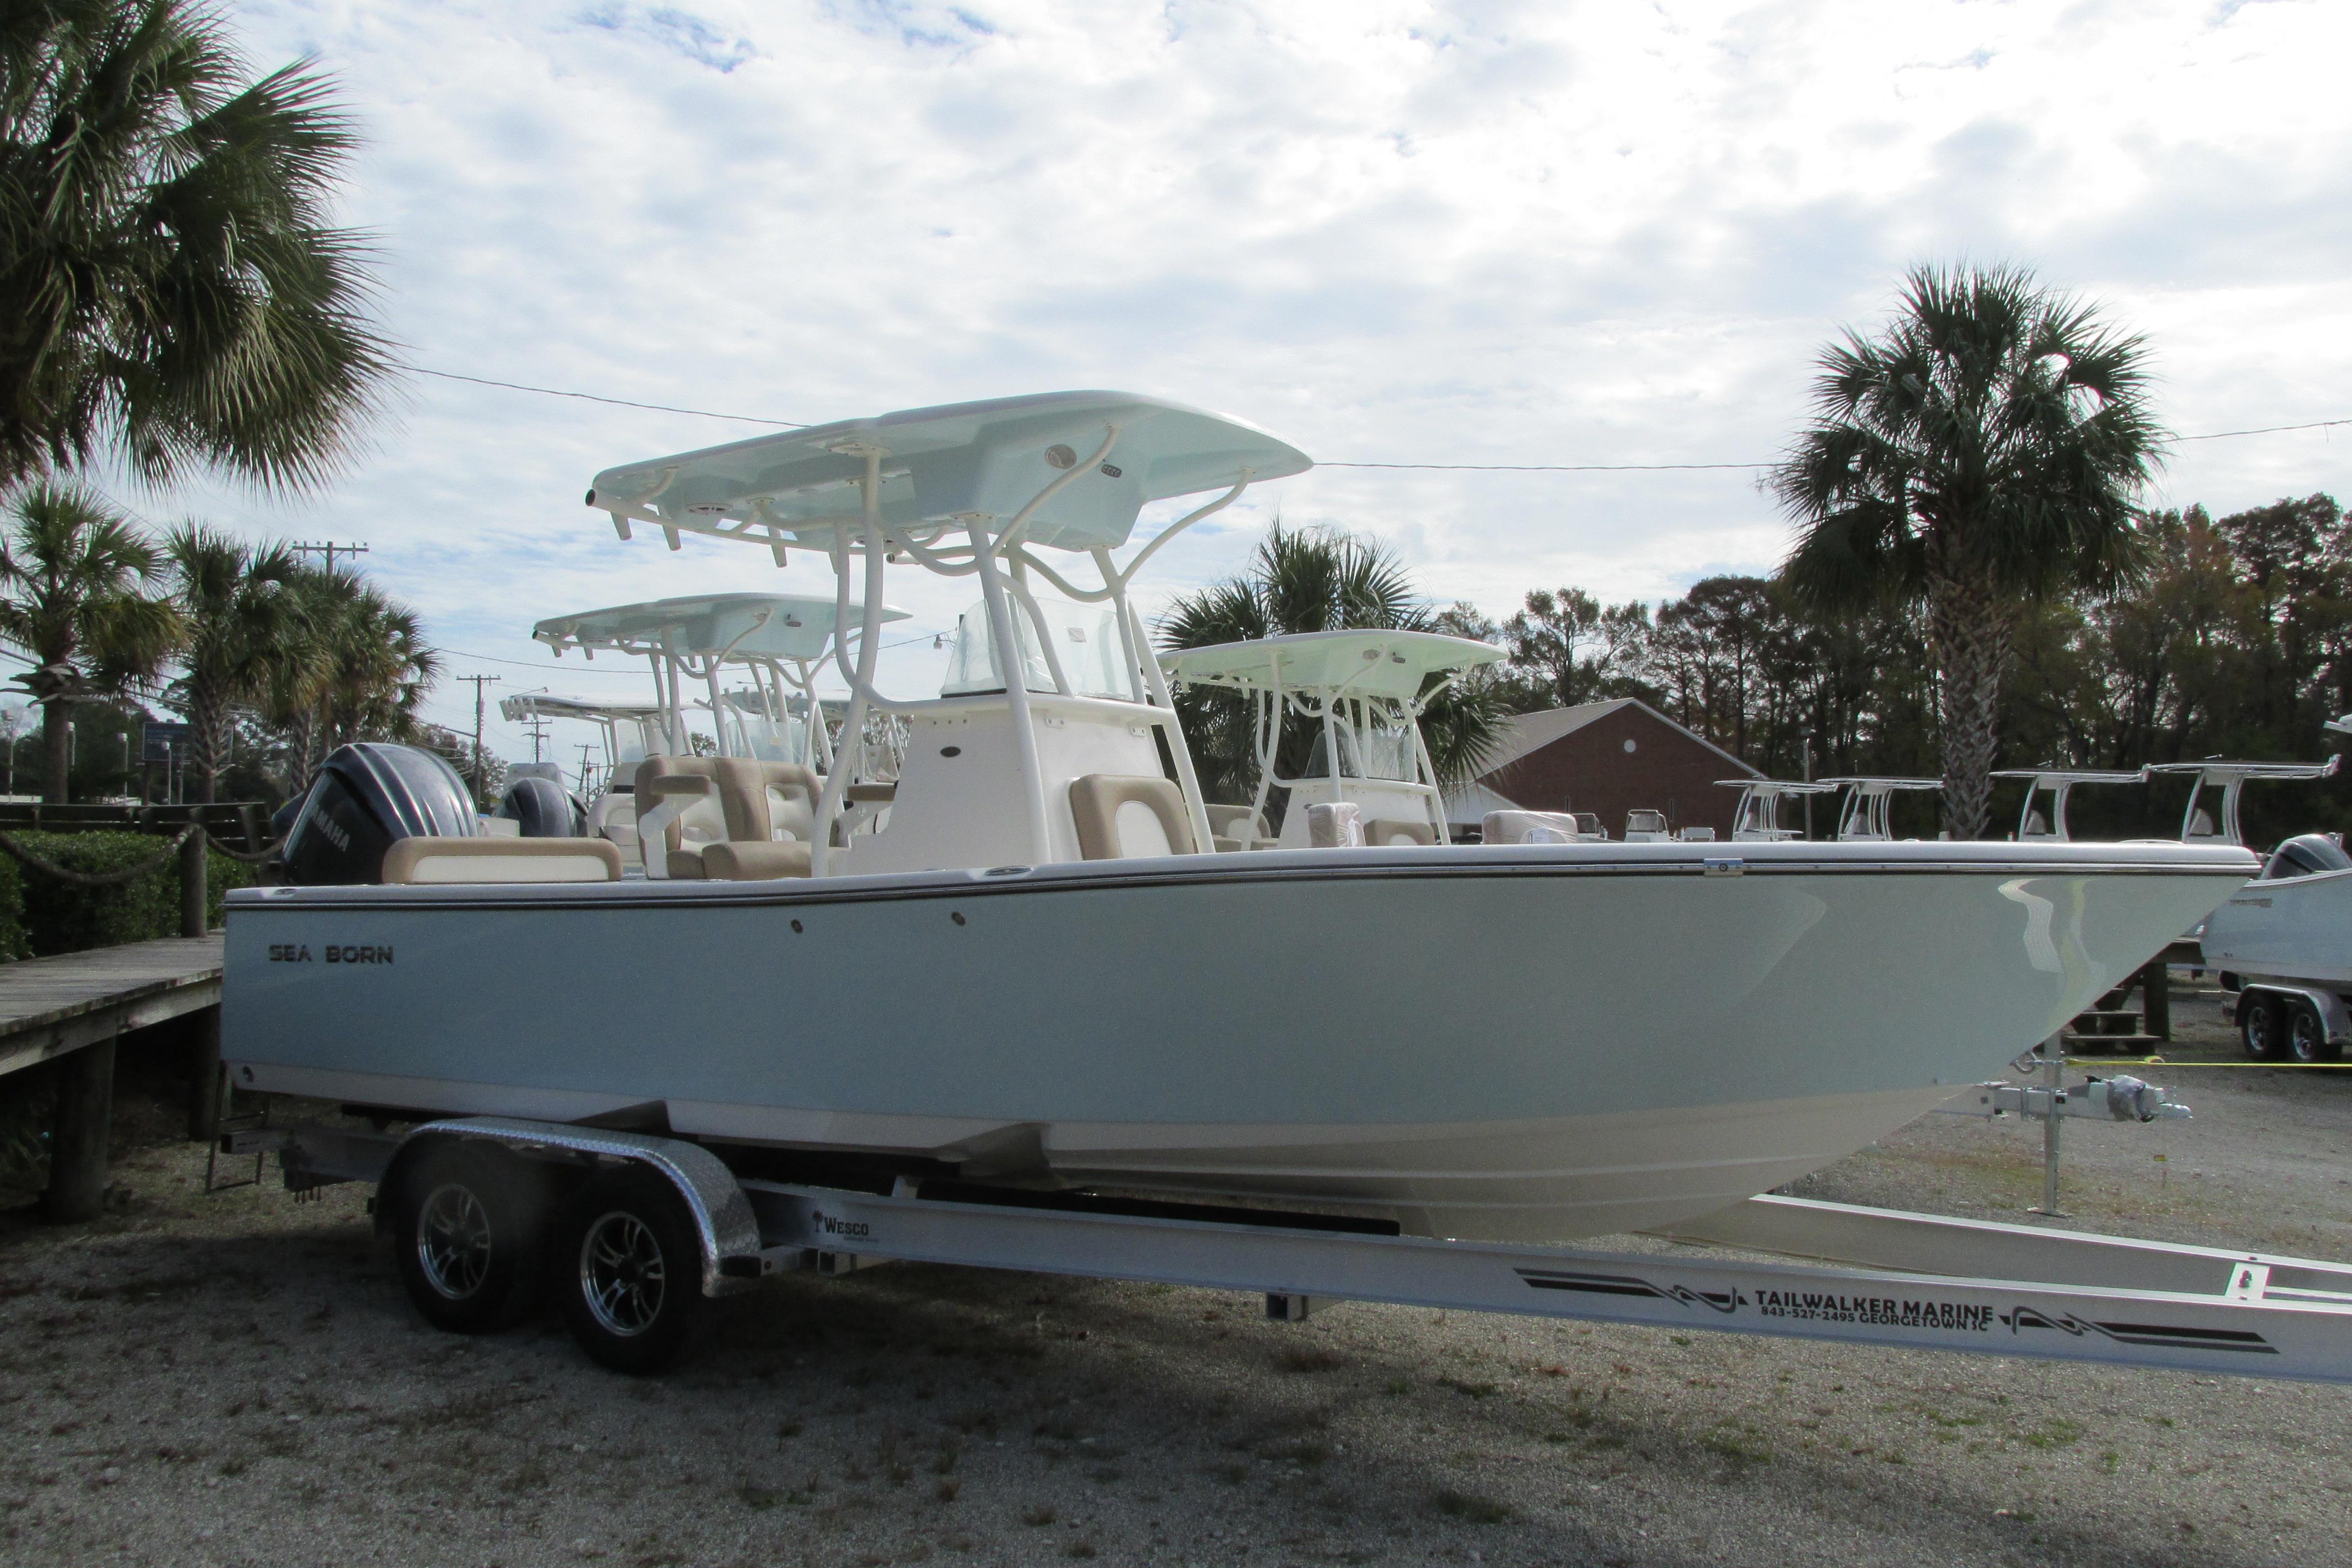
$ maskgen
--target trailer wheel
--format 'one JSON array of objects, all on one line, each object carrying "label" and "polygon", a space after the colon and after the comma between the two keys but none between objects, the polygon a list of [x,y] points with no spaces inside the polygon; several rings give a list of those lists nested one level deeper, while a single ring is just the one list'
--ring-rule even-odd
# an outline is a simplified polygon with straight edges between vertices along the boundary
[{"label": "trailer wheel", "polygon": [[702,1256],[697,1231],[681,1198],[666,1177],[634,1164],[593,1177],[573,1194],[555,1232],[563,1314],[577,1342],[591,1358],[614,1370],[639,1375],[661,1372],[688,1347],[703,1315]]},{"label": "trailer wheel", "polygon": [[394,1218],[397,1262],[404,1287],[420,1314],[438,1328],[465,1334],[493,1331],[519,1322],[535,1306],[542,1288],[548,1203],[546,1176],[537,1167],[495,1149],[452,1142],[425,1151],[400,1179]]},{"label": "trailer wheel", "polygon": [[2287,1053],[2295,1062],[2309,1065],[2335,1060],[2340,1053],[2339,1047],[2328,1041],[2325,1024],[2316,1009],[2308,1002],[2298,999],[2290,1004],[2286,1037]]},{"label": "trailer wheel", "polygon": [[2285,1020],[2280,998],[2266,993],[2242,994],[2238,1005],[2241,1036],[2245,1056],[2255,1060],[2277,1060],[2284,1054]]}]

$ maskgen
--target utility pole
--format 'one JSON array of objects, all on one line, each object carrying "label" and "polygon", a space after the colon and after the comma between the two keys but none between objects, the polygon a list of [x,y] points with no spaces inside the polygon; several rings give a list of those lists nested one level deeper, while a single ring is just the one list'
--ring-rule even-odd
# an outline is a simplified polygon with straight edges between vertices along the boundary
[{"label": "utility pole", "polygon": [[318,542],[297,542],[290,546],[295,552],[308,554],[320,554],[324,556],[326,571],[331,574],[334,569],[335,558],[340,553],[349,557],[371,552],[366,543],[337,543],[330,541]]},{"label": "utility pole", "polygon": [[533,742],[533,763],[543,761],[543,744],[548,732],[547,721],[535,716],[529,721]]},{"label": "utility pole", "polygon": [[473,738],[473,788],[478,805],[485,787],[486,771],[483,764],[482,737],[487,685],[501,683],[501,679],[491,676],[474,675],[455,678],[459,680],[475,684],[477,690],[476,716]]}]

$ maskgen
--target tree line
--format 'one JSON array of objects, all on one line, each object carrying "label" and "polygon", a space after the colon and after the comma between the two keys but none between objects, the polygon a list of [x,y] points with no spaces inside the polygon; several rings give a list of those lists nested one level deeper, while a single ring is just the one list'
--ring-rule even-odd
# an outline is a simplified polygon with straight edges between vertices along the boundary
[{"label": "tree line", "polygon": [[[2321,724],[2352,710],[2352,523],[2333,496],[2316,494],[2214,517],[2202,506],[2155,513],[2137,525],[2146,563],[2126,583],[2021,600],[2007,672],[1994,703],[1995,767],[2126,770],[2220,755],[2255,760],[2320,760],[2336,747]],[[1448,630],[1503,644],[1512,657],[1486,679],[1506,711],[1521,712],[1621,697],[1639,698],[1772,777],[1941,774],[1944,752],[1933,633],[1924,605],[1889,598],[1836,613],[1811,605],[1783,577],[1723,575],[1699,580],[1677,600],[1609,604],[1575,586],[1529,593],[1518,612],[1500,623],[1463,604],[1439,616]],[[2083,792],[2074,803],[2077,827],[2103,837],[2177,834],[2187,783]],[[2343,784],[2258,787],[2246,796],[2252,826],[2266,837],[2352,824]],[[1999,797],[2003,812],[2015,811],[2015,787]]]},{"label": "tree line", "polygon": [[346,567],[323,568],[284,543],[251,545],[204,522],[184,522],[156,536],[88,489],[46,481],[25,487],[11,499],[0,541],[0,638],[24,652],[35,668],[18,679],[42,706],[36,767],[45,801],[68,799],[72,777],[111,773],[103,752],[84,767],[71,767],[69,727],[99,707],[125,715],[124,738],[152,702],[179,716],[188,728],[176,762],[185,774],[184,798],[213,802],[226,784],[240,798],[280,799],[297,791],[332,747],[356,739],[431,740],[416,713],[442,664],[415,613]]}]

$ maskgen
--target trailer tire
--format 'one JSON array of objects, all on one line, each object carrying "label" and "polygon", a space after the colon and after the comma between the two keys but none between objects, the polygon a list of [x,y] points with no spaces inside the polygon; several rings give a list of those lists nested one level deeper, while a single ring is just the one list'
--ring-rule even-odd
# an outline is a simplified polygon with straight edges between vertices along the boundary
[{"label": "trailer tire", "polygon": [[2265,992],[2242,993],[2237,1006],[2242,1043],[2246,1056],[2252,1060],[2266,1061],[2281,1059],[2285,1050],[2285,1018],[2281,998]]},{"label": "trailer tire", "polygon": [[663,1371],[688,1348],[705,1314],[701,1241],[687,1206],[669,1179],[646,1166],[631,1165],[593,1176],[571,1197],[556,1227],[555,1268],[564,1318],[583,1350],[600,1364],[625,1373],[643,1376]]},{"label": "trailer tire", "polygon": [[543,1289],[550,1183],[540,1167],[494,1148],[452,1142],[425,1149],[402,1172],[394,1196],[394,1226],[398,1267],[406,1291],[421,1315],[440,1330],[463,1333],[490,1332],[511,1326],[530,1314]]},{"label": "trailer tire", "polygon": [[2285,1035],[2287,1053],[2298,1064],[2311,1065],[2333,1061],[2340,1056],[2340,1048],[2328,1040],[2326,1025],[2317,1010],[2309,1002],[2298,999],[2289,1003],[2287,1029]]}]

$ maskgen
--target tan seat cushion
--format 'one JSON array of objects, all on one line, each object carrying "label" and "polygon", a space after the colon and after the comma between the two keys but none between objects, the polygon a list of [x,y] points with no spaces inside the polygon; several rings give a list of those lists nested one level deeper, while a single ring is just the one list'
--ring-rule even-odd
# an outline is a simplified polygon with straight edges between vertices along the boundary
[{"label": "tan seat cushion", "polygon": [[[1139,775],[1089,774],[1071,781],[1069,795],[1081,855],[1087,860],[1127,858],[1162,853],[1189,854],[1199,852],[1180,788],[1167,778]],[[1155,823],[1167,843],[1164,850],[1156,843],[1139,845],[1121,823],[1122,812],[1137,807]]]},{"label": "tan seat cushion", "polygon": [[[793,831],[794,838],[808,839],[822,784],[814,771],[798,764],[748,758],[729,757],[713,759],[714,774],[730,844],[773,842],[779,826]],[[775,795],[798,805],[790,823],[777,820]]]},{"label": "tan seat cushion", "polygon": [[713,879],[749,880],[806,878],[812,874],[812,850],[806,842],[777,841],[773,842],[719,843],[704,847],[700,854],[702,875]]},{"label": "tan seat cushion", "polygon": [[1439,841],[1435,829],[1429,822],[1408,819],[1372,819],[1364,825],[1364,843],[1372,846],[1395,846],[1399,845],[1436,846]]},{"label": "tan seat cushion", "polygon": [[668,877],[673,879],[701,879],[708,875],[702,856],[710,846],[704,846],[698,848],[672,848],[667,852],[666,864]]},{"label": "tan seat cushion", "polygon": [[622,880],[623,862],[617,847],[601,838],[412,837],[396,840],[385,854],[381,875],[385,885],[589,882]]}]

